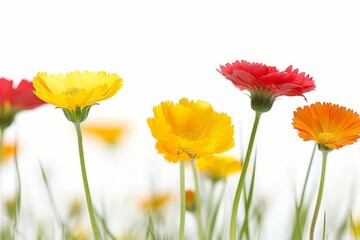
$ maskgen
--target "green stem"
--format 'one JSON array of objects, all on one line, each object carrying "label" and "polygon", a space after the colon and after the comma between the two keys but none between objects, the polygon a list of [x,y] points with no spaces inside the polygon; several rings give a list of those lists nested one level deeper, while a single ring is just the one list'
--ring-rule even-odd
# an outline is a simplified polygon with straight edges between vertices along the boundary
[{"label": "green stem", "polygon": [[322,168],[320,182],[317,198],[316,204],[314,212],[312,219],[310,233],[310,240],[313,240],[314,238],[314,232],[317,218],[320,208],[323,192],[325,180],[326,168],[327,159],[328,151],[322,151],[323,155],[322,162]]},{"label": "green stem", "polygon": [[5,129],[4,128],[0,128],[0,163],[1,163],[3,159],[2,160],[3,154],[3,145],[4,133]]},{"label": "green stem", "polygon": [[87,176],[85,164],[83,147],[82,136],[80,125],[80,123],[74,123],[76,130],[78,140],[78,144],[80,161],[82,176],[84,187],[86,198],[88,210],[90,217],[93,232],[95,239],[96,240],[101,240],[101,238],[99,230],[96,221],[92,202],[91,197]]},{"label": "green stem", "polygon": [[14,156],[15,160],[16,178],[17,187],[16,196],[16,210],[14,228],[16,232],[17,230],[17,223],[19,222],[21,206],[21,196],[22,196],[21,192],[22,190],[20,173],[18,161],[17,152],[17,142],[15,145],[15,149]]},{"label": "green stem", "polygon": [[191,163],[194,177],[195,189],[195,193],[196,207],[195,211],[198,228],[199,239],[202,240],[204,240],[205,239],[204,234],[202,223],[202,218],[201,203],[201,199],[199,184],[198,176],[195,165],[194,160],[191,160]]},{"label": "green stem", "polygon": [[236,191],[233,204],[231,217],[230,224],[230,240],[236,240],[236,225],[237,213],[240,199],[242,190],[244,185],[245,179],[246,174],[251,155],[252,150],[254,143],[256,133],[261,115],[260,111],[256,113],[251,134],[248,146],[246,155],[241,173]]},{"label": "green stem", "polygon": [[214,206],[214,210],[211,216],[209,226],[208,239],[213,239],[213,235],[215,227],[215,225],[218,213],[220,206],[220,204],[223,198],[225,190],[225,184],[223,184],[220,194],[218,197],[217,201]]},{"label": "green stem", "polygon": [[185,220],[185,168],[184,161],[180,161],[180,216],[179,235],[179,240],[183,240],[184,238]]}]

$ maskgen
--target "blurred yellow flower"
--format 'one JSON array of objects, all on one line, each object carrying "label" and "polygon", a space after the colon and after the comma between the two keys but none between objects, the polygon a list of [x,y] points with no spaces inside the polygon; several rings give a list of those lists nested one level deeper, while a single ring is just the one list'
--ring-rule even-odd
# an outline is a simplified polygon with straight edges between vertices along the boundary
[{"label": "blurred yellow flower", "polygon": [[214,155],[213,158],[209,159],[204,158],[204,157],[197,159],[196,164],[196,165],[200,172],[204,173],[212,179],[215,180],[224,179],[229,175],[238,172],[240,172],[242,168],[242,162],[234,157],[223,155]]},{"label": "blurred yellow flower", "polygon": [[140,199],[140,206],[142,210],[146,212],[149,211],[157,211],[161,209],[167,204],[169,203],[172,197],[172,194],[170,193],[164,193],[160,194],[154,194],[148,197]]},{"label": "blurred yellow flower", "polygon": [[72,226],[68,234],[68,239],[84,240],[88,240],[91,239],[88,233],[88,229],[82,224],[79,222],[78,222]]},{"label": "blurred yellow flower", "polygon": [[320,147],[324,147],[330,149],[338,149],[342,147],[356,142],[359,137],[360,131],[360,119],[359,114],[351,110],[336,104],[328,103],[320,103],[318,102],[302,108],[298,108],[294,113],[293,124],[294,128],[298,130],[299,137],[306,141],[312,140],[319,144]]},{"label": "blurred yellow flower", "polygon": [[351,234],[354,238],[355,239],[359,239],[360,237],[360,219],[358,218],[353,220],[353,224],[350,224],[350,230]]},{"label": "blurred yellow flower", "polygon": [[190,101],[183,97],[179,102],[175,104],[169,101],[165,101],[153,108],[154,117],[147,120],[149,126],[151,130],[153,137],[157,139],[156,147],[159,153],[162,153],[169,162],[177,162],[183,160],[188,160],[203,156],[209,156],[215,153],[220,153],[228,150],[233,147],[234,143],[233,136],[234,128],[231,124],[231,118],[224,113],[217,113],[209,103],[200,100],[194,101]]},{"label": "blurred yellow flower", "polygon": [[35,91],[34,93],[41,99],[58,107],[65,109],[74,110],[78,107],[82,109],[88,106],[109,98],[116,94],[118,90],[122,87],[122,79],[116,73],[110,74],[103,71],[97,72],[86,71],[82,72],[76,71],[75,71],[64,74],[58,74],[58,75],[39,72],[33,81]]},{"label": "blurred yellow flower", "polygon": [[95,136],[109,144],[116,144],[120,138],[125,132],[126,130],[126,126],[120,124],[100,122],[98,123],[87,123],[83,125],[82,129],[84,133],[90,134]]},{"label": "blurred yellow flower", "polygon": [[2,155],[0,159],[1,160],[0,164],[1,163],[5,162],[10,159],[10,157],[14,155],[15,153],[16,148],[15,145],[11,144],[8,144],[4,143],[2,147],[3,148],[2,151]]}]

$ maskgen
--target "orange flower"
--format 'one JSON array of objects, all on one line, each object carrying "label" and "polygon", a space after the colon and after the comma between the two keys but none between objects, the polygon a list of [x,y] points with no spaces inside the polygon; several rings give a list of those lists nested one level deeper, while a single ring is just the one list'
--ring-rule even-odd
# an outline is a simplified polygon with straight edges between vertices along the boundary
[{"label": "orange flower", "polygon": [[109,144],[116,144],[120,138],[124,133],[126,128],[124,125],[111,123],[104,123],[98,122],[100,123],[85,123],[82,128],[84,132],[95,136]]},{"label": "orange flower", "polygon": [[2,154],[2,158],[1,156],[0,160],[2,160],[2,162],[7,162],[5,161],[11,157],[11,156],[15,154],[15,145],[7,144],[3,144]]},{"label": "orange flower", "polygon": [[142,210],[147,211],[157,211],[159,210],[167,204],[171,200],[172,194],[168,193],[163,193],[161,194],[153,194],[152,196],[145,198],[143,198],[140,202],[140,206]]},{"label": "orange flower", "polygon": [[306,141],[313,140],[320,145],[319,147],[331,149],[338,149],[342,147],[356,142],[359,137],[360,131],[360,118],[358,113],[336,104],[328,103],[320,103],[318,102],[302,108],[298,108],[294,113],[293,123],[294,128],[298,130],[299,137]]},{"label": "orange flower", "polygon": [[191,211],[189,212],[194,212],[196,208],[196,193],[194,191],[190,190],[186,190],[185,193],[185,204],[186,210]]}]

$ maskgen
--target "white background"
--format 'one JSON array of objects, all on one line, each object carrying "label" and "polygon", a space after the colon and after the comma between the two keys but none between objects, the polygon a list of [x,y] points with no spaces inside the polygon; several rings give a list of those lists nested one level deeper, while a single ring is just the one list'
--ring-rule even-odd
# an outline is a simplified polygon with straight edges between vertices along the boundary
[{"label": "white background", "polygon": [[[233,119],[236,146],[231,152],[240,157],[240,149],[245,149],[254,115],[247,95],[234,87],[216,71],[220,64],[242,59],[274,66],[283,71],[289,64],[311,75],[317,86],[316,90],[306,94],[308,103],[301,97],[281,97],[270,112],[263,115],[257,137],[258,167],[256,182],[256,201],[267,201],[265,222],[261,239],[287,239],[287,225],[293,210],[294,189],[299,194],[313,145],[300,139],[291,124],[294,109],[318,101],[330,101],[360,111],[359,80],[358,70],[360,50],[359,24],[360,20],[359,9],[355,1],[280,1],[140,1],[1,1],[0,6],[0,75],[18,82],[23,78],[32,79],[39,70],[54,73],[63,73],[75,70],[101,70],[118,73],[124,80],[124,86],[116,96],[91,109],[88,121],[102,119],[130,123],[131,127],[127,139],[109,151],[103,145],[91,138],[85,138],[85,153],[90,184],[95,202],[104,201],[117,213],[111,219],[131,216],[131,211],[122,207],[140,195],[148,194],[153,184],[160,189],[178,191],[178,166],[165,162],[154,150],[155,142],[147,126],[146,119],[152,116],[152,107],[165,100],[177,101],[181,97],[206,100],[218,111],[228,113]],[[33,111],[23,112],[17,116],[15,126],[7,131],[5,138],[12,141],[18,133],[21,152],[19,157],[24,191],[23,204],[36,213],[50,213],[47,197],[42,181],[38,161],[42,162],[47,173],[60,209],[65,209],[70,199],[83,196],[75,132],[60,110],[50,106],[44,106]],[[327,211],[329,232],[333,231],[348,209],[349,201],[356,202],[355,197],[359,191],[360,147],[358,143],[332,152],[329,157],[323,207]],[[13,188],[12,167],[7,165],[8,170],[1,170],[1,189],[11,194]],[[317,153],[309,190],[315,191],[320,172],[321,156]],[[230,178],[229,195],[233,194],[237,178]],[[360,215],[360,204],[354,204],[353,215]],[[321,230],[321,220],[316,230]]]}]

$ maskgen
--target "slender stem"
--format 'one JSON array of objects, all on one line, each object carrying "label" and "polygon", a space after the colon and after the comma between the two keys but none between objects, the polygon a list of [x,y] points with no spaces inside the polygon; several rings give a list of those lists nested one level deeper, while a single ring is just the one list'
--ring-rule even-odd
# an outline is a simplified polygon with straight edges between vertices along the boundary
[{"label": "slender stem", "polygon": [[305,179],[302,191],[299,207],[301,209],[302,207],[305,195],[305,191],[307,186],[307,183],[309,178],[310,172],[312,165],[315,154],[316,148],[317,148],[317,144],[315,142],[311,156],[310,163],[309,163]]},{"label": "slender stem", "polygon": [[185,168],[184,161],[180,161],[180,216],[179,235],[179,240],[183,240],[184,238],[185,220]]},{"label": "slender stem", "polygon": [[88,210],[90,217],[93,232],[95,239],[96,240],[101,240],[101,238],[99,230],[96,221],[92,202],[91,197],[87,176],[85,164],[83,147],[82,136],[80,125],[80,123],[74,123],[76,129],[78,141],[79,154],[83,181],[86,198]]},{"label": "slender stem", "polygon": [[246,155],[241,173],[236,191],[233,204],[231,217],[230,224],[230,240],[236,240],[236,225],[237,213],[240,199],[243,186],[244,186],[245,178],[247,170],[251,155],[256,133],[261,115],[260,111],[256,113],[251,134],[248,146]]},{"label": "slender stem", "polygon": [[214,198],[215,189],[217,181],[218,180],[214,180],[212,178],[210,182],[211,184],[209,192],[206,197],[207,201],[206,218],[206,219],[210,219],[212,213]]},{"label": "slender stem", "polygon": [[17,153],[17,142],[15,145],[14,157],[15,159],[16,181],[17,185],[16,196],[16,210],[14,228],[16,232],[17,230],[17,223],[18,223],[20,218],[21,204],[21,198],[22,194],[21,193],[22,189],[20,172],[19,167]]},{"label": "slender stem", "polygon": [[218,197],[217,201],[214,206],[214,210],[212,214],[210,219],[208,235],[208,239],[213,239],[213,234],[215,227],[215,225],[218,213],[220,206],[220,204],[223,198],[225,190],[225,184],[223,184],[220,194]]},{"label": "slender stem", "polygon": [[202,240],[204,240],[205,239],[204,234],[202,222],[201,200],[200,197],[201,199],[199,184],[198,176],[196,168],[194,162],[194,160],[191,160],[191,163],[194,177],[195,189],[195,193],[196,207],[195,211],[198,228],[199,239]]},{"label": "slender stem", "polygon": [[314,158],[316,149],[317,147],[317,143],[315,143],[313,149],[310,160],[307,170],[305,180],[303,186],[299,206],[296,201],[296,225],[293,230],[292,237],[292,239],[295,239],[297,235],[301,240],[302,238],[304,225],[305,224],[301,222],[301,214],[307,186],[308,181]]},{"label": "slender stem", "polygon": [[313,240],[314,238],[314,233],[316,222],[320,207],[322,198],[325,180],[326,168],[327,159],[328,151],[322,151],[323,155],[322,162],[322,168],[320,182],[317,198],[316,204],[314,212],[312,219],[310,233],[310,240]]},{"label": "slender stem", "polygon": [[3,159],[2,160],[3,154],[3,145],[4,133],[5,129],[1,128],[0,129],[0,163],[1,163]]}]

